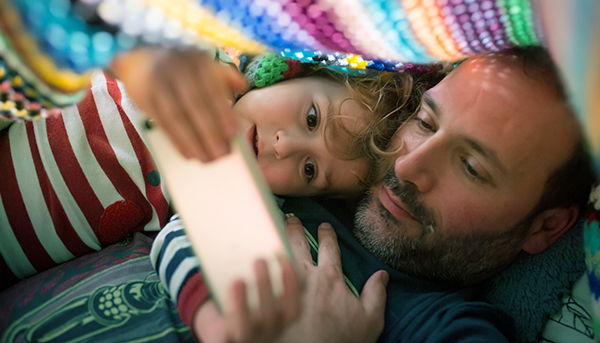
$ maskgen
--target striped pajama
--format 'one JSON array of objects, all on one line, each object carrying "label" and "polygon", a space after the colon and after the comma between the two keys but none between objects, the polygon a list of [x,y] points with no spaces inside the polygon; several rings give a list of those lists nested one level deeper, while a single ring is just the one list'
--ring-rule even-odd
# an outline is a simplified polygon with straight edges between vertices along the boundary
[{"label": "striped pajama", "polygon": [[137,230],[159,230],[168,220],[168,198],[151,155],[141,135],[142,116],[127,96],[121,84],[98,71],[93,74],[91,90],[79,104],[63,109],[62,115],[39,120],[15,122],[0,133],[0,272],[3,277],[0,281],[0,290],[24,278],[74,258],[116,242]]}]

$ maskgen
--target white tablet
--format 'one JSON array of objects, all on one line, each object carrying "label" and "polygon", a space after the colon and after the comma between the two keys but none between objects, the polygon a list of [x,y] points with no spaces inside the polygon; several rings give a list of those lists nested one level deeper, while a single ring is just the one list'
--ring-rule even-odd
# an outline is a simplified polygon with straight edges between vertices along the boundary
[{"label": "white tablet", "polygon": [[232,280],[241,279],[245,281],[248,292],[248,302],[251,309],[256,309],[258,304],[258,295],[253,270],[254,261],[260,257],[267,261],[275,295],[279,294],[282,288],[281,269],[277,259],[278,255],[286,255],[292,259],[285,233],[283,214],[276,205],[275,200],[261,174],[254,154],[240,133],[233,141],[230,154],[206,165],[198,161],[184,158],[166,135],[157,125],[146,130],[145,137],[151,149],[176,210],[185,226],[185,230],[200,261],[202,271],[214,298],[222,309]]}]

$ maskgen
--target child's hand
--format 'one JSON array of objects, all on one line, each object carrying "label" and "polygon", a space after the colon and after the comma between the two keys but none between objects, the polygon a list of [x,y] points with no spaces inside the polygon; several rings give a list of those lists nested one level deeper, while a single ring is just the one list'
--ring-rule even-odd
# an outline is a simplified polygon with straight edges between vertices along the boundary
[{"label": "child's hand", "polygon": [[196,49],[182,50],[168,50],[156,48],[141,48],[129,52],[116,58],[111,67],[116,77],[124,83],[127,91],[138,107],[161,126],[183,155],[188,158],[197,158],[204,162],[210,161],[229,153],[230,141],[236,131],[237,125],[232,108],[235,93],[242,92],[246,87],[246,82],[242,74],[233,66],[222,65],[207,53]]},{"label": "child's hand", "polygon": [[229,302],[225,304],[226,315],[222,314],[215,301],[211,299],[205,302],[198,310],[194,319],[194,330],[197,336],[203,343],[224,342],[274,342],[287,326],[298,317],[300,298],[300,287],[297,275],[289,259],[283,257],[280,261],[283,275],[283,292],[281,296],[274,297],[266,263],[263,259],[255,262],[255,274],[258,286],[259,300],[259,309],[254,312],[250,311],[247,304],[245,284],[241,281],[233,282],[229,290]]}]

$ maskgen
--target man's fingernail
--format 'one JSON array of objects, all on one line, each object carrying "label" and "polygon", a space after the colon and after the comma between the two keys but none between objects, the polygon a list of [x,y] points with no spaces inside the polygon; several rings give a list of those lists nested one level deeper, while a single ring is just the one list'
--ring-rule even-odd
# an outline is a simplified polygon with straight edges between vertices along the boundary
[{"label": "man's fingernail", "polygon": [[334,228],[330,225],[332,224],[327,223],[323,223],[319,226],[322,228],[328,229],[332,229]]},{"label": "man's fingernail", "polygon": [[300,222],[299,218],[298,218],[294,216],[291,216],[287,218],[287,222],[291,224],[293,224],[300,223]]},{"label": "man's fingernail", "polygon": [[381,276],[382,281],[385,287],[387,287],[389,282],[389,274],[385,271],[384,271]]}]

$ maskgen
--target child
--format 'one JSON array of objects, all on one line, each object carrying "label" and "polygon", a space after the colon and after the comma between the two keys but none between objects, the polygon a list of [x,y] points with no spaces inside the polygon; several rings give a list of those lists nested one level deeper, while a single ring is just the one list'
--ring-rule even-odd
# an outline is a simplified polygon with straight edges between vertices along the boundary
[{"label": "child", "polygon": [[[415,103],[405,105],[410,99],[412,80],[408,75],[367,70],[358,78],[317,65],[275,55],[264,55],[253,59],[244,57],[240,68],[250,84],[250,90],[239,97],[232,107],[226,103],[233,100],[232,92],[244,90],[244,84],[231,68],[221,67],[206,68],[206,60],[198,66],[198,57],[186,57],[187,52],[156,58],[148,57],[152,51],[140,51],[137,55],[119,59],[115,62],[113,70],[124,83],[130,95],[143,111],[159,123],[186,157],[195,157],[207,162],[225,154],[231,137],[239,128],[244,133],[250,146],[254,148],[258,162],[269,186],[277,194],[299,196],[360,194],[363,186],[371,177],[367,159],[376,157],[399,125],[409,115],[408,107],[416,107]],[[166,79],[173,75],[186,75],[182,70],[186,70],[190,77],[178,77],[170,82],[158,82],[153,80]],[[170,109],[166,103],[164,93],[177,98]],[[302,146],[294,144],[299,139],[303,140]],[[172,66],[178,69],[169,70],[163,66]]]}]

